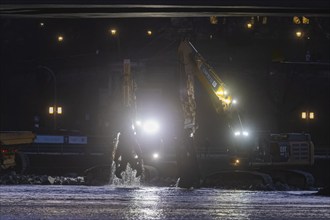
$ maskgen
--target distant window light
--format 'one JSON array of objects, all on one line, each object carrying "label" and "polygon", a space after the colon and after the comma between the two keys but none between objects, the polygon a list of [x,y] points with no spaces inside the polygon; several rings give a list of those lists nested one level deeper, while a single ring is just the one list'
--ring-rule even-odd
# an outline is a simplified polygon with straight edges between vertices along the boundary
[{"label": "distant window light", "polygon": [[268,18],[267,17],[263,17],[262,20],[262,24],[267,24]]},{"label": "distant window light", "polygon": [[307,117],[307,113],[306,112],[302,112],[301,114],[301,118],[304,119],[308,118]]},{"label": "distant window light", "polygon": [[309,119],[314,119],[315,117],[314,112],[309,112]]},{"label": "distant window light", "polygon": [[310,22],[310,20],[306,17],[303,16],[302,19],[302,23],[305,24],[309,24]]},{"label": "distant window light", "polygon": [[298,16],[294,16],[293,19],[293,23],[296,24],[301,24],[301,21],[299,17]]},{"label": "distant window light", "polygon": [[214,25],[218,24],[218,18],[215,16],[211,16],[210,19],[210,23]]},{"label": "distant window light", "polygon": [[247,28],[250,29],[254,26],[253,25],[251,22],[248,22],[246,25]]}]

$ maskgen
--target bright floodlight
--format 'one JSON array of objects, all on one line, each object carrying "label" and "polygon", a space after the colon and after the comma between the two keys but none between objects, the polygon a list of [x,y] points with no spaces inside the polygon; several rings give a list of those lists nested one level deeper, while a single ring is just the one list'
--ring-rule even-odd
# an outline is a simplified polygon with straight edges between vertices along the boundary
[{"label": "bright floodlight", "polygon": [[159,129],[159,125],[157,121],[152,120],[148,120],[146,121],[145,121],[143,125],[143,129],[146,133],[153,134],[157,133]]},{"label": "bright floodlight", "polygon": [[137,126],[141,126],[142,124],[143,123],[139,120],[137,120],[136,123]]},{"label": "bright floodlight", "polygon": [[158,159],[159,158],[159,154],[158,153],[154,153],[153,155],[153,159]]},{"label": "bright floodlight", "polygon": [[237,100],[235,99],[233,99],[232,102],[233,104],[237,104]]},{"label": "bright floodlight", "polygon": [[234,134],[234,136],[238,137],[241,136],[248,137],[249,135],[250,134],[246,131],[235,131]]}]

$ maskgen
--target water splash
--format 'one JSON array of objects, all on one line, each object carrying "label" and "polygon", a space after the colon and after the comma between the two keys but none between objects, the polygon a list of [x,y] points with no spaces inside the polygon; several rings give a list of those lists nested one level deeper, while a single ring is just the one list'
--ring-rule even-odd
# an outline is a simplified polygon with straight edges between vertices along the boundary
[{"label": "water splash", "polygon": [[143,178],[144,174],[143,161],[141,161],[142,171],[142,175],[136,177],[137,171],[133,169],[129,163],[127,163],[125,171],[121,173],[121,178],[119,178],[115,175],[116,169],[115,155],[116,155],[119,145],[120,136],[121,136],[120,132],[118,132],[116,137],[113,142],[112,161],[111,171],[109,184],[115,186],[136,187],[141,185],[141,181]]},{"label": "water splash", "polygon": [[119,178],[115,175],[116,167],[115,162],[112,163],[110,180],[109,184],[115,186],[135,187],[141,186],[141,176],[137,177],[136,176],[137,171],[131,168],[130,164],[128,163],[124,172],[121,173],[122,178],[121,179]]},{"label": "water splash", "polygon": [[176,182],[175,185],[175,187],[179,188],[177,187],[179,187],[180,177],[179,177]]}]

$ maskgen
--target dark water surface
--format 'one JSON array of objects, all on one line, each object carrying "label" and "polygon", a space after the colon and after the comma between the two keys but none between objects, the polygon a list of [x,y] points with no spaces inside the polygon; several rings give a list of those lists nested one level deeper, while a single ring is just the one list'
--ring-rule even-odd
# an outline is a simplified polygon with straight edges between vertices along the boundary
[{"label": "dark water surface", "polygon": [[0,186],[0,220],[13,219],[266,219],[330,219],[330,197],[314,196],[312,191],[255,191],[225,190],[204,188],[204,189],[189,190],[177,188],[157,187],[127,187],[105,186],[99,187],[77,186],[12,185]]}]

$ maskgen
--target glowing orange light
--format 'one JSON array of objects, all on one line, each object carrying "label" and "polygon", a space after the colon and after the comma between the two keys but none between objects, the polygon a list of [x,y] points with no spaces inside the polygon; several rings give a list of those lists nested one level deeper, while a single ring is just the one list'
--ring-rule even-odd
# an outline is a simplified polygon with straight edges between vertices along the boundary
[{"label": "glowing orange light", "polygon": [[65,38],[61,35],[60,34],[57,38],[58,42],[62,42],[64,39]]},{"label": "glowing orange light", "polygon": [[117,34],[117,30],[115,29],[111,29],[110,31],[111,35],[116,35]]},{"label": "glowing orange light", "polygon": [[298,38],[302,37],[302,32],[300,31],[296,31],[296,35]]}]

